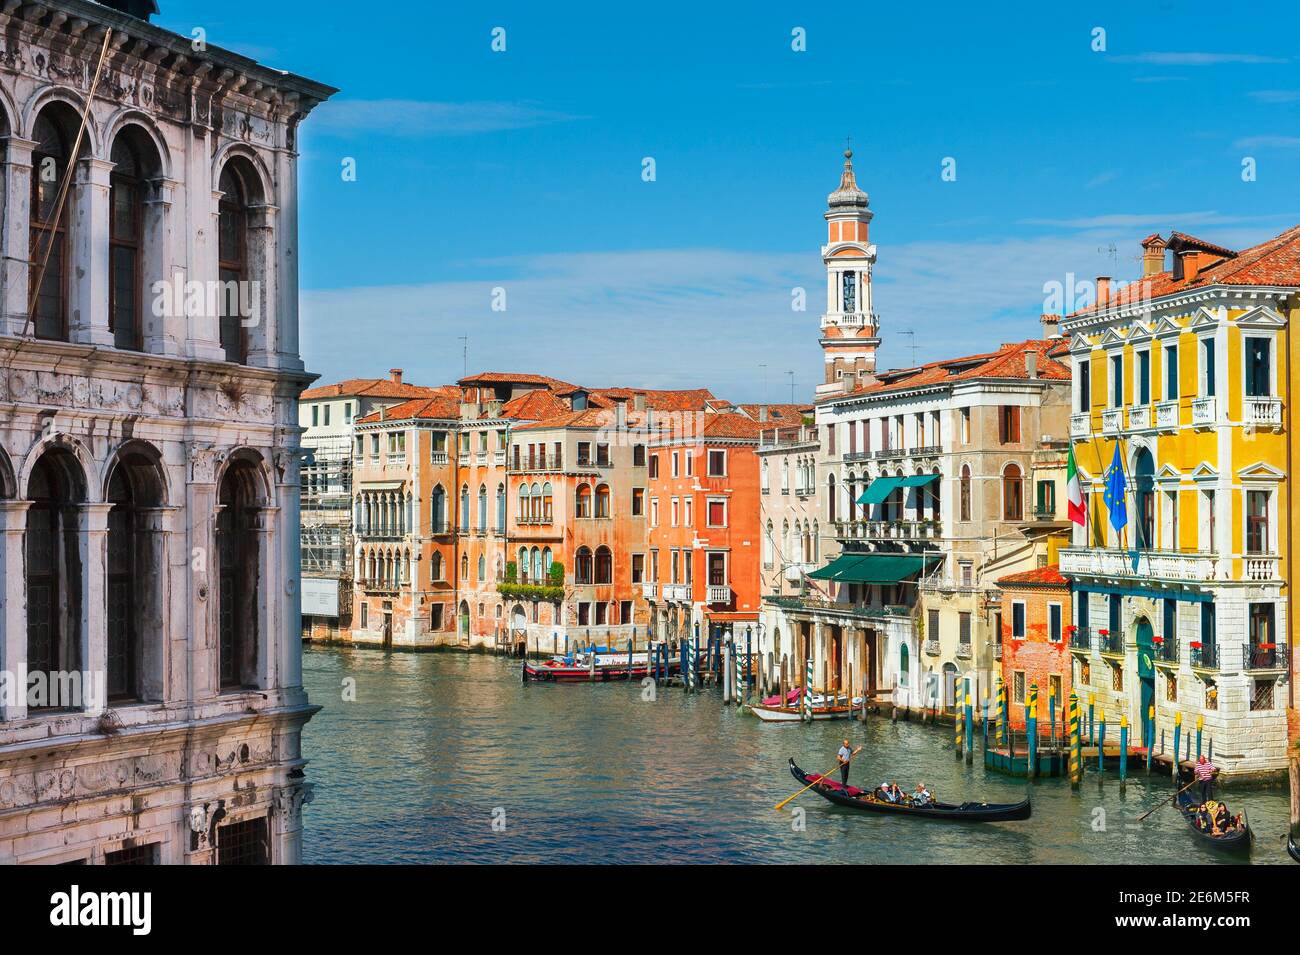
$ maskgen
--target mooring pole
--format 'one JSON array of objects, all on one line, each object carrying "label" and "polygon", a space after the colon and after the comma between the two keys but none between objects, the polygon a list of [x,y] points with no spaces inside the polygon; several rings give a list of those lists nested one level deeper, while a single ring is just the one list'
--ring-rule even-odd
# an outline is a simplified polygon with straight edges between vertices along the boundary
[{"label": "mooring pole", "polygon": [[1200,758],[1202,750],[1203,716],[1198,714],[1196,724],[1196,756],[1198,763]]},{"label": "mooring pole", "polygon": [[1148,774],[1152,769],[1155,737],[1155,709],[1154,705],[1150,705],[1148,711],[1148,717],[1146,734],[1147,740],[1146,767]]},{"label": "mooring pole", "polygon": [[1171,762],[1171,777],[1176,782],[1178,778],[1182,724],[1182,713],[1180,709],[1175,712],[1173,739],[1173,750]]},{"label": "mooring pole", "polygon": [[1106,730],[1106,723],[1105,710],[1103,706],[1099,712],[1100,731],[1097,740],[1098,772],[1104,771],[1104,750]]},{"label": "mooring pole", "polygon": [[964,704],[966,737],[965,744],[965,760],[968,765],[973,763],[973,743],[974,737],[973,712],[970,677],[965,678],[965,687]]},{"label": "mooring pole", "polygon": [[814,664],[811,656],[806,660],[804,688],[801,697],[801,707],[804,722],[812,722],[812,688]]},{"label": "mooring pole", "polygon": [[[1036,683],[1030,685],[1025,713],[1026,717],[1027,753],[1027,774],[1030,779],[1036,778],[1038,768],[1037,751],[1038,735],[1037,722],[1038,688]],[[1014,758],[1014,752],[1010,756]]]},{"label": "mooring pole", "polygon": [[1121,788],[1126,784],[1128,754],[1128,740],[1129,734],[1127,716],[1126,714],[1121,714],[1120,723],[1120,758],[1119,769]]},{"label": "mooring pole", "polygon": [[1088,705],[1088,739],[1091,744],[1095,744],[1096,738],[1095,709],[1095,693],[1090,693]]},{"label": "mooring pole", "polygon": [[1072,788],[1078,788],[1082,781],[1083,773],[1079,703],[1077,694],[1072,691],[1069,697],[1068,704],[1070,743],[1070,752],[1069,763]]},{"label": "mooring pole", "polygon": [[1005,723],[1005,686],[1001,677],[999,676],[996,683],[997,691],[997,707],[996,742],[997,748],[1001,749],[1004,743]]}]

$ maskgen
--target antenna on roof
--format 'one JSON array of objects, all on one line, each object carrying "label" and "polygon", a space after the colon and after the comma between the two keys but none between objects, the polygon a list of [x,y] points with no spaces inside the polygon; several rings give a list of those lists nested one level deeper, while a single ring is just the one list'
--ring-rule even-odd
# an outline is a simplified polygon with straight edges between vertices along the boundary
[{"label": "antenna on roof", "polygon": [[790,376],[791,404],[795,404],[795,388],[794,371],[790,370],[785,373]]},{"label": "antenna on roof", "polygon": [[910,349],[911,347],[911,367],[916,367],[916,351],[917,347],[915,337],[915,331],[908,329],[898,332],[901,334],[910,336],[911,340]]},{"label": "antenna on roof", "polygon": [[459,338],[462,343],[462,348],[463,368],[462,377],[467,377],[468,373],[467,359],[468,339],[468,334],[459,336]]},{"label": "antenna on roof", "polygon": [[1118,249],[1115,243],[1111,242],[1108,246],[1097,248],[1098,254],[1106,255],[1110,257],[1117,267],[1119,259]]}]

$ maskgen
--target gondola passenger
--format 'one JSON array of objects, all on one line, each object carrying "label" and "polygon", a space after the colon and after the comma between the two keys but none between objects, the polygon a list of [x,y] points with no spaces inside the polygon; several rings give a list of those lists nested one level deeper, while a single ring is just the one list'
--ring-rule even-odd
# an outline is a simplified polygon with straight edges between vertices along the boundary
[{"label": "gondola passenger", "polygon": [[912,796],[912,804],[919,807],[929,805],[933,800],[932,796],[924,782],[919,782]]}]

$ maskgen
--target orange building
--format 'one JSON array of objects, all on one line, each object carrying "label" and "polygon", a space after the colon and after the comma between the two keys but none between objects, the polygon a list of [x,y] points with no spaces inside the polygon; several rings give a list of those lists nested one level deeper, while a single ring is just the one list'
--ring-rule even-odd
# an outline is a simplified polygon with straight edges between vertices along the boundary
[{"label": "orange building", "polygon": [[702,640],[713,629],[727,629],[741,637],[747,627],[757,627],[761,598],[760,569],[761,554],[758,443],[765,424],[743,413],[726,411],[699,416],[695,427],[652,431],[648,446],[649,594],[653,594],[650,610],[654,634],[661,639],[693,634],[698,623]]},{"label": "orange building", "polygon": [[1000,639],[1002,678],[1006,687],[1009,722],[1016,727],[1025,727],[1025,712],[1030,686],[1037,685],[1040,704],[1039,724],[1046,733],[1049,695],[1056,696],[1058,720],[1063,717],[1071,689],[1071,657],[1069,652],[1071,619],[1070,581],[1059,573],[1058,564],[1051,565],[1001,577],[996,581],[1001,594],[1002,629]]}]

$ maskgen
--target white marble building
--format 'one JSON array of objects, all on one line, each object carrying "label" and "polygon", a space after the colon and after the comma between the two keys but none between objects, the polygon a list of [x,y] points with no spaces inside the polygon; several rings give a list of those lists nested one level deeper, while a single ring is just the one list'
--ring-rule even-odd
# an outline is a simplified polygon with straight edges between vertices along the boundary
[{"label": "white marble building", "polygon": [[[304,779],[299,733],[313,712],[300,683],[297,397],[308,381],[298,350],[296,131],[305,115],[335,90],[211,46],[204,48],[122,11],[152,4],[60,1],[0,7],[0,74],[2,309],[0,313],[0,655],[0,862],[170,863],[295,862],[299,858]],[[85,692],[33,693],[46,674],[76,675]]]}]

